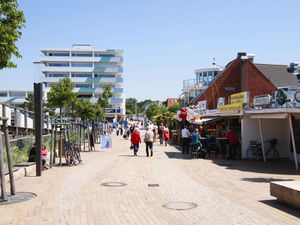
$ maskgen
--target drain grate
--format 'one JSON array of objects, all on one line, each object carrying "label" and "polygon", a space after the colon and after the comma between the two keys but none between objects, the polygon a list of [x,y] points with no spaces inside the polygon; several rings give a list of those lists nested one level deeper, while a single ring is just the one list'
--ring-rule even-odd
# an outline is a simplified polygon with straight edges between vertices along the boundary
[{"label": "drain grate", "polygon": [[108,182],[100,184],[103,186],[110,187],[120,187],[128,185],[126,183],[118,182]]},{"label": "drain grate", "polygon": [[168,202],[170,203],[166,203],[162,206],[165,208],[175,210],[189,210],[197,207],[197,204],[196,203],[188,202]]},{"label": "drain grate", "polygon": [[0,205],[6,205],[11,204],[18,203],[30,200],[36,197],[37,195],[33,193],[27,192],[19,192],[17,193],[15,194],[17,195],[8,195],[8,201],[4,202],[5,201],[0,200]]},{"label": "drain grate", "polygon": [[148,184],[148,187],[159,187],[159,184]]}]

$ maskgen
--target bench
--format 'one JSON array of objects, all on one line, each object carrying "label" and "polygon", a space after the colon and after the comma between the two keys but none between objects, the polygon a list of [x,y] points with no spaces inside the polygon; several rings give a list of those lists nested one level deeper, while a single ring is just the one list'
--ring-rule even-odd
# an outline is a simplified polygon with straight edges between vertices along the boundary
[{"label": "bench", "polygon": [[283,181],[277,182],[271,182],[270,185],[270,194],[275,197],[277,198],[277,200],[283,203],[291,205],[299,209],[300,209],[300,181]]}]

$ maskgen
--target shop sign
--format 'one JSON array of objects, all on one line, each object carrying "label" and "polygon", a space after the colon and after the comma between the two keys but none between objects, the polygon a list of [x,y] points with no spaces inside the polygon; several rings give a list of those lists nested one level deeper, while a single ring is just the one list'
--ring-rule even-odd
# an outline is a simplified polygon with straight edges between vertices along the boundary
[{"label": "shop sign", "polygon": [[206,106],[206,100],[202,100],[204,101],[199,101],[198,103],[198,107],[203,110],[203,109],[207,109]]},{"label": "shop sign", "polygon": [[267,94],[265,95],[255,96],[253,100],[253,105],[257,107],[262,106],[266,106],[270,105],[271,101],[271,96]]},{"label": "shop sign", "polygon": [[244,104],[249,104],[249,92],[242,92],[238,93],[230,95],[230,100],[231,104],[237,104],[235,103]]},{"label": "shop sign", "polygon": [[218,98],[217,103],[217,107],[219,110],[220,106],[225,105],[225,97],[220,97],[221,98]]},{"label": "shop sign", "polygon": [[115,109],[105,108],[104,107],[104,112],[107,113],[115,113],[116,110]]},{"label": "shop sign", "polygon": [[243,105],[245,104],[249,104],[249,92],[241,92],[239,93],[238,93],[230,95],[230,100],[231,104],[223,105],[220,106],[220,111],[223,112],[239,112],[243,110]]},{"label": "shop sign", "polygon": [[286,103],[287,99],[287,95],[284,90],[280,89],[279,88],[276,94],[276,102],[280,105],[284,105],[282,104]]},{"label": "shop sign", "polygon": [[223,112],[237,112],[242,111],[243,107],[243,105],[239,103],[232,103],[234,104],[221,105],[220,107],[220,111]]}]

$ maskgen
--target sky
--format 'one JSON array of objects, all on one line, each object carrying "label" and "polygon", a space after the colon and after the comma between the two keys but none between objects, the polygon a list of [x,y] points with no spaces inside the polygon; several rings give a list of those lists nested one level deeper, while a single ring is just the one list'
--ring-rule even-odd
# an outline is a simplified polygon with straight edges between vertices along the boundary
[{"label": "sky", "polygon": [[124,86],[125,98],[134,97],[140,101],[145,99],[164,100],[169,97],[177,97],[181,94],[182,80],[195,78],[195,70],[211,66],[214,57],[217,64],[224,66],[236,57],[237,52],[245,52],[255,54],[254,61],[258,63],[285,64],[295,61],[300,61],[300,27],[299,18],[300,0],[253,0],[249,1],[233,0],[133,0],[37,0],[19,0],[20,8],[24,12],[26,20],[26,26],[22,31],[22,38],[16,43],[23,58],[13,60],[18,66],[14,69],[5,69],[0,72],[0,89],[33,89],[33,83],[40,69],[32,63],[41,57],[40,49],[47,48],[69,48],[74,44],[91,44],[94,49],[123,49]]}]

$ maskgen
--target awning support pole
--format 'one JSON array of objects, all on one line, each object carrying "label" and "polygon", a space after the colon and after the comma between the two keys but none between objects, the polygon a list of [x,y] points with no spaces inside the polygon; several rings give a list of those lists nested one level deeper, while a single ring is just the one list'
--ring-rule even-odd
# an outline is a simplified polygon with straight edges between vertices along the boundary
[{"label": "awning support pole", "polygon": [[261,140],[263,155],[263,159],[265,163],[266,161],[265,152],[264,143],[262,131],[261,123],[261,119],[259,117],[258,122],[259,122],[260,136]]},{"label": "awning support pole", "polygon": [[289,120],[290,130],[292,141],[293,148],[294,158],[296,170],[298,171],[298,165],[297,156],[295,142],[293,128],[291,116],[290,112],[288,115],[289,115]]}]

